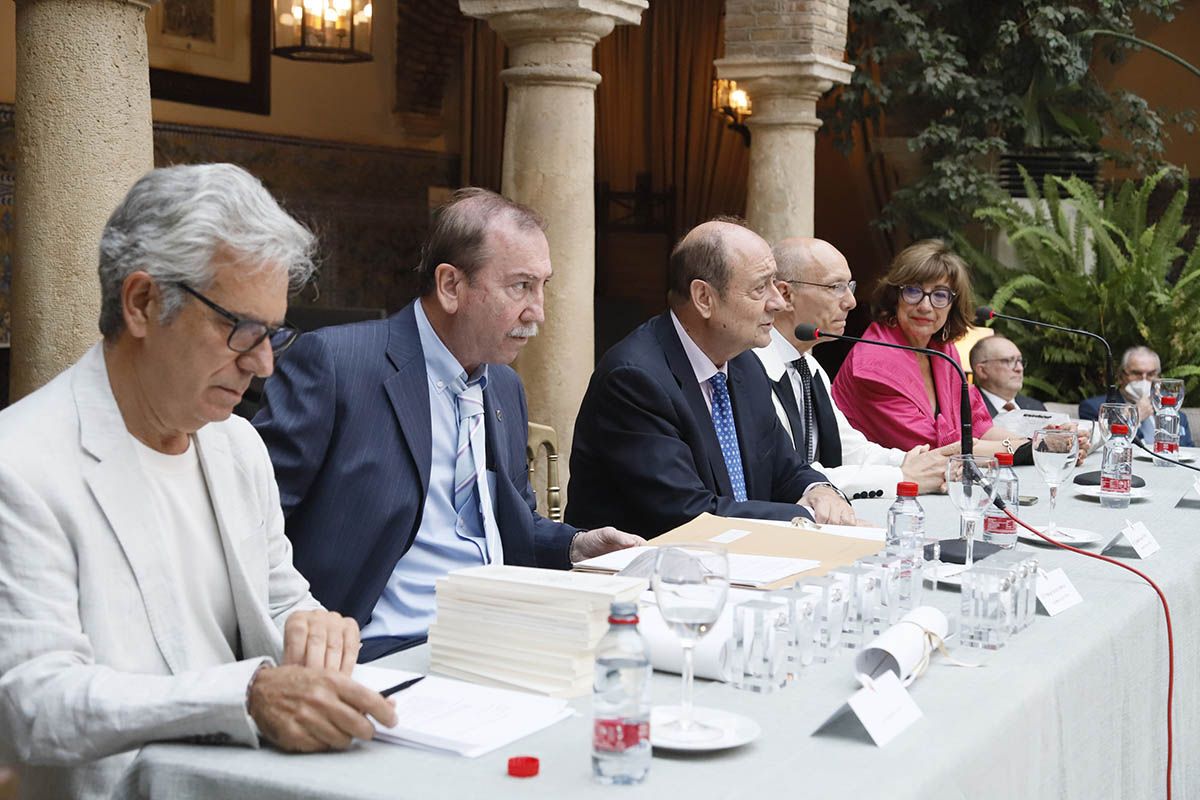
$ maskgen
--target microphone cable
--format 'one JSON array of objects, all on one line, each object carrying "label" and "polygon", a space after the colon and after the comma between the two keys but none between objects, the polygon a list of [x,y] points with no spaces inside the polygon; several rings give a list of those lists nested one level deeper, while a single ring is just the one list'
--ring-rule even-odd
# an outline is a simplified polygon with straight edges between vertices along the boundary
[{"label": "microphone cable", "polygon": [[1181,466],[1194,471],[1200,471],[1200,467],[1177,460],[1166,457],[1148,448],[1141,442],[1141,441],[1135,440],[1132,443],[1153,457],[1177,466]]},{"label": "microphone cable", "polygon": [[1166,799],[1171,800],[1172,794],[1171,782],[1172,772],[1173,738],[1172,732],[1173,710],[1173,697],[1175,662],[1172,624],[1169,605],[1164,593],[1156,583],[1144,573],[1137,569],[1110,557],[1086,551],[1055,540],[1021,520],[998,498],[993,501],[1013,521],[1048,543],[1062,549],[1117,566],[1134,574],[1151,586],[1159,597],[1165,619],[1168,647],[1167,725]]}]

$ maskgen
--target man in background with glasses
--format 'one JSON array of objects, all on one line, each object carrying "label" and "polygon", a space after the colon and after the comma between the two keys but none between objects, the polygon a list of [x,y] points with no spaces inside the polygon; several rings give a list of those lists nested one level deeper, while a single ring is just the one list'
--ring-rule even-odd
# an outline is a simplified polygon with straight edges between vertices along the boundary
[{"label": "man in background with glasses", "polygon": [[[1139,416],[1139,427],[1136,436],[1147,443],[1152,442],[1154,435],[1154,410],[1150,398],[1151,381],[1161,377],[1161,359],[1154,350],[1144,345],[1136,345],[1125,350],[1121,359],[1118,380],[1121,393],[1125,401],[1135,405]],[[1079,403],[1079,418],[1086,420],[1098,420],[1100,405],[1106,401],[1106,395],[1097,395],[1085,399]],[[1180,409],[1180,446],[1187,447],[1194,446],[1187,417]]]},{"label": "man in background with glasses", "polygon": [[933,450],[923,444],[906,451],[874,444],[852,426],[829,395],[830,378],[811,353],[820,340],[800,341],[795,336],[796,325],[811,324],[828,333],[844,334],[848,313],[856,307],[855,282],[846,258],[830,243],[814,238],[799,237],[782,240],[772,248],[778,271],[778,285],[785,306],[776,316],[769,346],[754,349],[771,381],[775,411],[797,450],[818,470],[854,499],[877,497],[893,492],[899,481],[917,482],[923,493],[942,490],[947,456],[961,449],[956,444]]},{"label": "man in background with glasses", "polygon": [[109,219],[100,240],[100,343],[47,385],[0,413],[0,762],[22,763],[21,790],[30,797],[106,798],[141,746],[157,739],[258,745],[260,735],[286,750],[343,749],[374,734],[368,714],[390,726],[396,719],[390,702],[349,679],[360,643],[356,624],[320,607],[292,563],[270,461],[252,426],[230,414],[253,377],[271,374],[276,352],[295,337],[283,321],[289,291],[310,279],[314,237],[280,208],[257,180],[234,165],[209,164],[155,170],[137,182]]},{"label": "man in background with glasses", "polygon": [[982,339],[973,346],[968,356],[974,383],[979,390],[989,413],[994,418],[1000,414],[1019,409],[1046,411],[1045,405],[1040,401],[1019,393],[1023,385],[1024,367],[1024,358],[1015,343],[1003,336],[996,334]]}]

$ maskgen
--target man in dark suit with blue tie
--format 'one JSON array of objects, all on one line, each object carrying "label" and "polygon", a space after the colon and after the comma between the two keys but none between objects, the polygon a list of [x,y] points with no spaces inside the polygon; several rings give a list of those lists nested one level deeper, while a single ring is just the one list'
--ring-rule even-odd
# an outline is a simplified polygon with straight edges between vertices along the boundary
[{"label": "man in dark suit with blue tie", "polygon": [[732,221],[716,220],[700,225],[685,236],[671,254],[668,273],[669,311],[643,324],[605,355],[593,374],[576,423],[566,519],[585,528],[601,518],[651,538],[706,512],[724,516],[787,520],[797,516],[814,516],[818,522],[853,523],[856,519],[845,498],[795,452],[774,411],[768,379],[750,348],[769,343],[774,316],[782,307],[771,249],[758,235]]},{"label": "man in dark suit with blue tie", "polygon": [[362,662],[423,640],[435,613],[434,582],[451,570],[490,562],[567,569],[573,562],[642,542],[639,538],[608,527],[585,531],[538,516],[526,468],[527,410],[521,379],[507,366],[543,321],[544,286],[552,271],[543,223],[533,211],[486,190],[466,188],[437,213],[418,268],[421,297],[388,319],[323,329],[301,336],[265,386],[264,406],[253,420],[271,454],[296,565],[324,606],[355,618],[362,627]]}]

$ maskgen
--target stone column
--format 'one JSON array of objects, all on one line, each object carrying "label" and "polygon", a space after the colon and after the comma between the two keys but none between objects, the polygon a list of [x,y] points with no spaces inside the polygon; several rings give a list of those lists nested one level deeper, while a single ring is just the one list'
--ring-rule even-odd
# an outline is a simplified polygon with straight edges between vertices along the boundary
[{"label": "stone column", "polygon": [[771,243],[790,236],[814,235],[815,136],[821,122],[816,113],[817,100],[836,83],[848,83],[854,68],[843,61],[847,27],[848,0],[806,0],[802,2],[780,2],[776,0],[726,0],[726,57],[715,62],[719,78],[734,80],[749,93],[753,114],[746,120],[752,134],[748,181],[747,224]]},{"label": "stone column", "polygon": [[106,219],[132,183],[154,166],[145,14],[152,0],[16,0],[16,104],[17,184],[15,188],[16,228],[12,306],[11,395],[13,402],[42,385],[78,358],[99,336],[97,325],[100,301],[97,274],[98,240]]},{"label": "stone column", "polygon": [[592,51],[597,41],[611,32],[615,24],[638,24],[648,0],[459,0],[465,15],[486,19],[508,45],[510,67],[500,73],[508,88],[501,189],[508,198],[531,206],[545,217],[554,275],[546,295],[546,322],[540,334],[527,344],[516,365],[526,385],[531,420],[553,426],[560,440],[562,486],[566,485],[570,449],[575,419],[594,364],[594,288],[595,252],[594,171],[595,89],[602,77],[592,70]]}]

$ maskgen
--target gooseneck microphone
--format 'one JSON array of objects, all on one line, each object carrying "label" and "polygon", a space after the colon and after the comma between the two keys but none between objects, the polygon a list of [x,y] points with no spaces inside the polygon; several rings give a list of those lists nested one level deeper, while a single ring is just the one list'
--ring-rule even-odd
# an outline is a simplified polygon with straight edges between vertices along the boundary
[{"label": "gooseneck microphone", "polygon": [[976,309],[975,324],[980,327],[992,319],[1002,319],[1088,337],[1096,340],[1103,344],[1106,352],[1105,373],[1105,379],[1107,391],[1106,402],[1122,402],[1122,398],[1114,382],[1114,365],[1112,351],[1108,342],[1100,335],[1081,329],[1075,329],[1053,324],[999,313],[989,307],[984,306]]},{"label": "gooseneck microphone", "polygon": [[963,455],[973,455],[972,417],[969,390],[965,373],[960,364],[950,356],[938,350],[910,346],[876,340],[844,335],[831,334],[822,331],[816,326],[802,323],[795,328],[795,337],[801,341],[814,341],[820,339],[841,340],[893,348],[938,357],[948,362],[957,372],[961,380],[960,421],[961,425],[961,451]]}]

